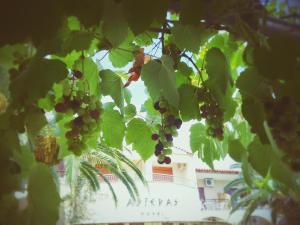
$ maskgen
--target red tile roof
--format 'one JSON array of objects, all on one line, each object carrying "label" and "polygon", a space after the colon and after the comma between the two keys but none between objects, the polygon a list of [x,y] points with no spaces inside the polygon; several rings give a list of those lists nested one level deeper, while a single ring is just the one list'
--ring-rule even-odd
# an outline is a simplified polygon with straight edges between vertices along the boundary
[{"label": "red tile roof", "polygon": [[241,171],[233,170],[220,170],[204,169],[196,169],[196,172],[201,173],[214,173],[229,174],[239,174],[240,172]]}]

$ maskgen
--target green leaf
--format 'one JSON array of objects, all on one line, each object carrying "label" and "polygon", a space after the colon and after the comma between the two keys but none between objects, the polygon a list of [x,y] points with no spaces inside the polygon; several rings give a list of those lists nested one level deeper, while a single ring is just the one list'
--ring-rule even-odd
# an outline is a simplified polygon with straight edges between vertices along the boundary
[{"label": "green leaf", "polygon": [[33,62],[25,72],[13,82],[11,84],[11,94],[14,99],[17,103],[25,101],[28,103],[31,103],[45,96],[50,89],[51,89],[53,84],[62,80],[66,77],[68,72],[65,66],[61,61],[57,60],[40,59]]},{"label": "green leaf", "polygon": [[127,65],[128,63],[133,61],[135,56],[134,52],[137,50],[138,50],[138,46],[135,45],[129,42],[124,42],[117,48],[113,48],[111,49],[109,54],[109,58],[111,62],[114,67],[123,67]]},{"label": "green leaf", "polygon": [[219,160],[222,153],[222,143],[209,137],[206,132],[206,127],[201,123],[196,123],[191,126],[190,131],[190,146],[192,150],[193,153],[198,152],[198,157],[202,159],[209,167],[213,169],[214,168],[213,161],[215,160]]},{"label": "green leaf", "polygon": [[119,108],[123,108],[124,103],[123,100],[123,96],[122,91],[123,85],[120,77],[112,71],[110,70],[103,70],[101,71],[100,72],[101,81],[100,85],[102,93],[105,96],[110,95],[113,99],[115,103]]},{"label": "green leaf", "polygon": [[197,87],[190,85],[184,84],[180,86],[178,90],[180,98],[179,104],[179,108],[182,120],[184,121],[188,121],[192,119],[199,119],[200,117],[200,112],[198,98],[197,91]]},{"label": "green leaf", "polygon": [[122,8],[121,4],[116,3],[115,1],[106,0],[104,1],[103,20],[103,33],[104,35],[109,41],[113,46],[117,46],[121,44],[126,38],[128,34],[128,28],[127,23],[124,17],[123,16]]},{"label": "green leaf", "polygon": [[28,177],[31,170],[31,167],[36,163],[34,157],[33,153],[29,147],[28,145],[23,145],[22,147],[21,145],[20,151],[14,151],[14,155],[13,157],[21,168],[21,176],[24,177]]},{"label": "green leaf", "polygon": [[174,42],[179,49],[183,51],[184,50],[190,51],[194,53],[198,53],[200,45],[204,43],[208,38],[211,34],[210,30],[202,28],[202,27],[190,25],[182,25],[178,23],[172,28],[172,33],[174,38]]},{"label": "green leaf", "polygon": [[203,124],[199,123],[195,124],[193,124],[190,129],[190,146],[193,153],[198,152],[196,151],[201,151],[203,147],[202,148],[203,142],[203,137],[207,136],[206,135],[206,128]]},{"label": "green leaf", "polygon": [[147,30],[152,23],[155,18],[165,18],[168,7],[168,2],[164,1],[157,1],[159,0],[151,1],[129,0],[125,1],[124,0],[123,7],[124,13],[129,26],[135,35],[139,34]]},{"label": "green leaf", "polygon": [[127,144],[131,144],[133,145],[133,149],[137,151],[144,161],[145,160],[146,160],[152,156],[155,148],[156,142],[151,139],[152,132],[151,131],[150,127],[148,127],[145,121],[141,119],[135,118],[128,123],[128,126],[126,134],[126,142]]},{"label": "green leaf", "polygon": [[125,117],[127,120],[133,118],[136,114],[136,112],[137,114],[135,105],[131,104],[130,104],[125,107],[124,108],[124,113]]},{"label": "green leaf", "polygon": [[242,107],[242,113],[244,117],[259,136],[262,143],[268,143],[268,139],[264,128],[263,123],[265,119],[264,108],[263,104],[259,101],[253,98],[243,98]]},{"label": "green leaf", "polygon": [[26,118],[26,123],[27,131],[28,131],[30,135],[34,136],[48,123],[42,110],[40,110],[42,109],[31,107],[27,113]]},{"label": "green leaf", "polygon": [[228,152],[231,158],[238,162],[241,162],[243,157],[243,155],[247,155],[247,151],[246,150],[239,140],[235,139],[237,140],[230,140],[229,143],[229,152]]},{"label": "green leaf", "polygon": [[260,174],[264,177],[267,175],[268,171],[269,171],[272,152],[271,146],[262,144],[257,137],[249,144],[249,145],[247,149],[249,153],[249,161],[253,168]]},{"label": "green leaf", "polygon": [[32,168],[29,179],[28,184],[28,209],[30,213],[30,217],[28,219],[30,220],[30,224],[35,225],[45,224],[46,225],[51,225],[55,224],[59,217],[59,211],[60,197],[58,192],[57,187],[50,172],[48,166],[38,163]]},{"label": "green leaf", "polygon": [[104,140],[110,147],[121,148],[124,136],[125,130],[125,124],[123,119],[121,115],[118,111],[109,109],[105,110],[102,116],[102,125],[101,123],[102,132]]},{"label": "green leaf", "polygon": [[253,187],[252,186],[253,181],[252,183],[251,171],[250,173],[251,169],[248,161],[248,154],[243,154],[242,157],[241,162],[242,160],[242,164],[241,166],[244,179],[246,183],[249,187]]},{"label": "green leaf", "polygon": [[65,41],[62,47],[62,51],[64,54],[72,52],[73,50],[78,51],[88,50],[94,37],[92,33],[91,32],[83,31],[73,31],[69,34],[68,38]]},{"label": "green leaf", "polygon": [[173,65],[173,61],[170,57],[166,56],[162,56],[160,60],[153,60],[149,62],[142,68],[141,77],[145,84],[148,90],[150,95],[154,101],[158,100],[162,96],[171,104],[175,107],[178,107],[179,100],[179,96],[178,92],[176,88],[175,75]]},{"label": "green leaf", "polygon": [[220,49],[216,48],[212,48],[207,51],[205,58],[206,62],[205,66],[210,82],[214,84],[215,86],[221,90],[223,94],[225,94],[227,89],[232,82],[233,82],[231,77],[230,70],[227,60],[225,56]]},{"label": "green leaf", "polygon": [[127,88],[123,89],[124,91],[124,99],[126,103],[126,104],[130,104],[131,103],[132,95],[129,89]]},{"label": "green leaf", "polygon": [[265,97],[268,93],[268,88],[264,81],[262,77],[261,78],[254,67],[250,67],[241,73],[236,82],[236,85],[239,89],[242,95],[242,96],[247,97],[261,98]]},{"label": "green leaf", "polygon": [[76,64],[75,68],[83,73],[83,79],[85,79],[87,81],[89,89],[90,95],[97,95],[95,94],[99,93],[99,83],[98,68],[94,61],[90,58],[86,58],[82,61],[83,60],[78,60]]}]

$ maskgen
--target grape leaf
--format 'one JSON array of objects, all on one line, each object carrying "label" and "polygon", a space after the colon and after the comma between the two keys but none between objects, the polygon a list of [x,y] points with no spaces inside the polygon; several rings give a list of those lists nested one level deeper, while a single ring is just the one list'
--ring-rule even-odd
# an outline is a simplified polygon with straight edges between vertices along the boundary
[{"label": "grape leaf", "polygon": [[51,225],[55,224],[59,217],[59,211],[60,197],[58,192],[57,187],[50,172],[48,167],[40,163],[36,163],[38,164],[34,165],[31,171],[28,183],[28,209],[30,213],[29,220],[30,220],[30,224],[35,225],[45,224],[46,225]]},{"label": "grape leaf", "polygon": [[248,122],[252,128],[259,136],[261,141],[265,144],[269,142],[264,128],[263,123],[265,119],[265,115],[263,106],[261,102],[260,101],[253,98],[243,98],[242,107],[242,113],[244,117]]},{"label": "grape leaf", "polygon": [[238,162],[241,162],[243,157],[243,155],[247,154],[247,152],[246,150],[239,140],[235,139],[236,140],[230,140],[229,143],[229,152],[228,152],[231,158]]},{"label": "grape leaf", "polygon": [[214,168],[213,161],[215,160],[219,160],[222,153],[222,149],[221,151],[222,146],[221,142],[220,142],[209,137],[206,132],[206,126],[201,123],[196,123],[191,126],[190,131],[190,146],[193,153],[198,152],[198,157],[202,159],[209,167],[213,169]]},{"label": "grape leaf", "polygon": [[126,134],[126,142],[127,144],[131,144],[133,145],[133,149],[137,151],[144,161],[151,157],[155,148],[156,142],[151,139],[152,132],[144,120],[136,118],[133,118],[128,124],[128,126]]},{"label": "grape leaf", "polygon": [[117,148],[121,148],[124,136],[125,130],[125,124],[123,119],[121,115],[118,111],[109,109],[105,109],[103,114],[102,115],[102,125],[101,123],[102,132],[104,140],[109,146]]},{"label": "grape leaf", "polygon": [[172,29],[172,33],[174,38],[174,42],[179,49],[183,51],[184,50],[190,51],[194,53],[198,53],[199,51],[200,45],[204,43],[208,38],[211,34],[210,30],[202,28],[202,27],[190,25],[182,25],[178,23],[176,23],[174,27]]},{"label": "grape leaf", "polygon": [[125,107],[124,108],[124,115],[127,120],[132,118],[136,115],[137,111],[136,113],[136,109],[135,105],[131,104],[130,104]]},{"label": "grape leaf", "polygon": [[100,72],[100,76],[101,80],[100,87],[103,95],[105,96],[110,95],[113,99],[115,103],[119,108],[123,108],[124,103],[122,90],[123,86],[122,82],[120,77],[112,71],[110,70],[103,70],[101,71]]},{"label": "grape leaf", "polygon": [[45,96],[50,89],[51,89],[53,84],[60,81],[66,77],[68,72],[65,66],[61,61],[57,60],[40,59],[33,62],[25,72],[17,79],[11,83],[11,93],[13,98],[17,103],[24,102],[31,103]]},{"label": "grape leaf", "polygon": [[48,123],[44,114],[42,110],[38,108],[33,107],[29,109],[26,115],[26,126],[28,134],[34,136]]},{"label": "grape leaf", "polygon": [[65,54],[72,52],[73,50],[77,51],[81,51],[89,49],[89,48],[94,37],[94,36],[91,32],[83,31],[72,31],[64,42],[62,46],[62,53]]},{"label": "grape leaf", "polygon": [[271,159],[272,151],[271,146],[262,144],[257,137],[249,144],[249,145],[247,149],[249,153],[249,161],[253,168],[260,174],[264,177],[266,176],[269,170],[271,163],[270,165],[270,160],[266,160],[267,158]]},{"label": "grape leaf", "polygon": [[205,58],[206,63],[205,65],[206,69],[210,82],[210,83],[214,83],[215,86],[221,90],[224,95],[229,85],[229,84],[233,84],[230,73],[230,69],[227,60],[225,56],[221,51],[220,49],[216,48],[212,48],[207,51]]},{"label": "grape leaf", "polygon": [[128,32],[128,26],[126,21],[123,16],[122,8],[121,4],[119,4],[114,1],[107,0],[104,2],[103,19],[103,33],[104,35],[109,41],[115,47],[119,45],[126,39]]},{"label": "grape leaf", "polygon": [[203,147],[203,138],[207,135],[206,132],[206,128],[203,124],[199,123],[195,124],[193,124],[190,129],[190,146],[193,153],[198,152],[196,151],[201,151]]},{"label": "grape leaf", "polygon": [[168,7],[168,2],[166,1],[157,1],[159,0],[151,1],[129,0],[125,1],[124,0],[123,7],[124,13],[127,21],[130,27],[134,34],[139,34],[145,31],[151,24],[155,18],[159,19],[160,18],[165,18]]},{"label": "grape leaf", "polygon": [[175,107],[178,107],[179,100],[179,96],[178,92],[176,88],[175,75],[173,67],[173,61],[170,57],[166,56],[162,56],[160,60],[153,60],[149,62],[142,68],[141,77],[145,84],[148,90],[150,95],[154,101],[158,100],[162,96],[171,104]]},{"label": "grape leaf", "polygon": [[128,63],[133,61],[134,57],[134,53],[137,49],[138,51],[138,46],[128,42],[124,42],[117,48],[113,48],[111,49],[109,54],[109,58],[111,62],[114,67],[123,67],[127,65]]},{"label": "grape leaf", "polygon": [[76,62],[75,69],[76,69],[82,72],[84,77],[88,83],[88,84],[90,95],[95,95],[98,93],[99,89],[99,83],[98,68],[94,61],[90,58],[86,58],[82,61],[81,59]]},{"label": "grape leaf", "polygon": [[241,73],[236,82],[236,85],[239,89],[241,93],[244,97],[249,97],[260,98],[266,96],[268,91],[268,88],[264,81],[262,77],[261,78],[254,67],[250,67]]},{"label": "grape leaf", "polygon": [[192,119],[199,119],[200,117],[200,112],[198,99],[197,92],[197,87],[190,85],[184,84],[180,86],[178,90],[180,98],[179,104],[179,108],[182,120],[184,121],[188,121]]}]

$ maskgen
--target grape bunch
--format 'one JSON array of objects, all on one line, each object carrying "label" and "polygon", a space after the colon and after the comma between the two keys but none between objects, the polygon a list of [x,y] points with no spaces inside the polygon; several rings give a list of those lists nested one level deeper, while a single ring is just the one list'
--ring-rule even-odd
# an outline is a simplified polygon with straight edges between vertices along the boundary
[{"label": "grape bunch", "polygon": [[208,126],[207,130],[207,134],[211,136],[220,140],[223,140],[224,136],[223,137],[224,131],[223,132],[224,122],[224,113],[220,108],[217,102],[205,87],[202,87],[197,90],[198,92],[198,99],[201,105],[200,108],[200,113],[201,117],[205,119],[206,123]]},{"label": "grape bunch", "polygon": [[158,131],[157,133],[153,133],[151,137],[153,141],[157,141],[155,148],[154,154],[158,157],[158,163],[161,164],[166,163],[164,164],[169,164],[171,163],[171,159],[168,155],[172,154],[172,150],[171,149],[173,140],[173,136],[177,136],[177,129],[181,129],[180,128],[182,124],[182,120],[180,118],[176,118],[171,112],[170,108],[165,100],[162,100],[155,102],[154,106],[155,110],[159,111],[161,115],[161,124],[157,125]]},{"label": "grape bunch", "polygon": [[[95,97],[88,94],[80,89],[74,91],[77,79],[82,79],[83,75],[80,71],[73,71],[72,77],[70,82],[67,82],[67,86],[69,85],[71,89],[70,93],[68,95],[64,95],[62,99],[55,105],[55,111],[58,113],[63,113],[72,114],[73,118],[70,122],[65,125],[68,128],[70,128],[65,134],[68,143],[68,147],[70,151],[79,156],[83,150],[86,149],[86,141],[89,137],[97,128],[99,123],[101,111],[101,105],[99,100]],[[65,88],[68,89],[68,87]]]},{"label": "grape bunch", "polygon": [[296,101],[289,96],[284,96],[276,98],[269,99],[264,101],[264,106],[266,117],[267,123],[270,128],[272,135],[275,140],[277,144],[285,153],[284,159],[289,166],[295,171],[300,171],[300,101]]}]

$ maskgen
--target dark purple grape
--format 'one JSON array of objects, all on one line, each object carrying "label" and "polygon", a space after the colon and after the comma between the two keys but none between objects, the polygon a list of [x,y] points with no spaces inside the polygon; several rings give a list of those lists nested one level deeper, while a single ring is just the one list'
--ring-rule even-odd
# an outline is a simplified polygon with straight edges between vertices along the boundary
[{"label": "dark purple grape", "polygon": [[65,112],[67,109],[68,108],[66,104],[64,103],[57,103],[55,106],[55,111],[61,113]]},{"label": "dark purple grape", "polygon": [[164,161],[164,163],[169,164],[171,163],[171,158],[169,156],[165,156]]},{"label": "dark purple grape", "polygon": [[77,70],[74,70],[73,72],[73,76],[77,78],[77,79],[81,79],[83,76],[82,72]]},{"label": "dark purple grape", "polygon": [[217,137],[224,135],[223,134],[223,129],[219,127],[217,129],[216,127],[213,131],[213,135]]},{"label": "dark purple grape", "polygon": [[154,109],[159,110],[160,110],[159,101],[158,101],[154,103]]},{"label": "dark purple grape", "polygon": [[154,153],[155,155],[156,156],[157,156],[161,155],[162,151],[163,150],[156,149]]},{"label": "dark purple grape", "polygon": [[92,118],[96,120],[98,120],[100,116],[100,110],[96,109],[94,110],[89,111],[89,113],[91,117]]},{"label": "dark purple grape", "polygon": [[78,129],[73,129],[69,131],[68,130],[65,134],[65,136],[67,139],[71,139],[79,135],[80,134],[80,130]]},{"label": "dark purple grape", "polygon": [[162,143],[160,141],[157,145],[156,143],[155,149],[159,151],[162,151],[164,147]]},{"label": "dark purple grape", "polygon": [[165,137],[168,142],[172,142],[173,140],[172,134],[165,134]]},{"label": "dark purple grape", "polygon": [[154,133],[153,135],[152,133],[151,139],[154,140],[158,140],[159,136],[158,134]]},{"label": "dark purple grape", "polygon": [[168,110],[165,108],[160,108],[159,111],[162,115],[163,114]]},{"label": "dark purple grape", "polygon": [[178,118],[178,119],[175,120],[175,125],[177,129],[181,129],[180,128],[182,124],[182,120]]},{"label": "dark purple grape", "polygon": [[84,124],[83,117],[82,116],[78,116],[80,117],[76,117],[73,121],[73,124],[78,127],[80,127]]},{"label": "dark purple grape", "polygon": [[206,118],[207,118],[209,113],[207,112],[209,111],[205,111],[201,112],[201,117]]}]

